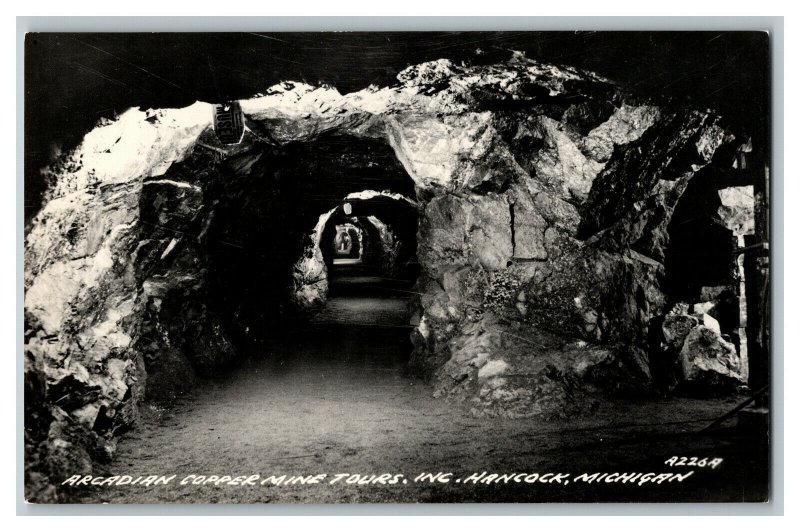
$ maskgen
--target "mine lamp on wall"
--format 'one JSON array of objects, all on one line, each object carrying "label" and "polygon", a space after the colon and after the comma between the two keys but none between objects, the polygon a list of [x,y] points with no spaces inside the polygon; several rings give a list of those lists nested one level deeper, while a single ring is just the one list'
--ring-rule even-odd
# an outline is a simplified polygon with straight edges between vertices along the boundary
[{"label": "mine lamp on wall", "polygon": [[348,216],[352,214],[352,205],[349,203],[344,203],[343,206],[343,210],[346,216],[347,214]]},{"label": "mine lamp on wall", "polygon": [[239,102],[230,102],[228,103],[215,105],[214,114],[214,130],[220,142],[224,144],[237,144],[241,142],[244,132],[244,116]]}]

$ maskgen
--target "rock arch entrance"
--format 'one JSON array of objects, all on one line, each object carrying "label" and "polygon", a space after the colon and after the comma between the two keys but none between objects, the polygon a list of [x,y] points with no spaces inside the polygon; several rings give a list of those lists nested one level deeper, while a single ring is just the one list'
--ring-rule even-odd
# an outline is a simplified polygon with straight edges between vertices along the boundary
[{"label": "rock arch entrance", "polygon": [[[279,339],[286,345],[327,302],[328,282],[327,273],[333,265],[333,254],[327,252],[327,265],[321,245],[323,240],[330,252],[337,224],[348,224],[356,247],[364,246],[363,267],[384,266],[383,273],[394,276],[401,270],[406,294],[416,279],[416,201],[400,193],[415,196],[414,184],[385,142],[332,133],[279,146],[268,146],[258,139],[248,149],[238,147],[223,154],[208,133],[189,158],[172,166],[159,180],[145,180],[140,208],[142,225],[148,233],[139,265],[142,274],[159,279],[182,279],[181,285],[169,285],[153,297],[143,337],[146,371],[152,377],[149,397],[156,398],[184,390],[198,375],[209,374],[246,356],[265,356]],[[157,337],[166,328],[172,350],[164,360],[164,340]],[[183,368],[188,375],[176,379],[175,368]],[[180,389],[171,390],[168,382],[175,381]],[[205,325],[192,333],[198,319]],[[378,187],[387,192],[375,192],[364,187]]]}]

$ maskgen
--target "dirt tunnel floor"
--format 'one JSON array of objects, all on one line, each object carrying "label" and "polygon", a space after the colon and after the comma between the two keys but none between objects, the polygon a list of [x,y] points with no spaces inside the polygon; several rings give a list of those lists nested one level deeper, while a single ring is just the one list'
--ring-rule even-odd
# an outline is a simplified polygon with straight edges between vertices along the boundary
[{"label": "dirt tunnel floor", "polygon": [[[177,475],[167,486],[76,487],[75,497],[86,502],[135,503],[237,503],[432,502],[643,501],[748,500],[763,498],[764,441],[728,427],[703,438],[692,434],[736,404],[738,398],[710,400],[608,401],[591,417],[566,421],[516,420],[470,417],[465,406],[433,399],[431,386],[403,375],[410,347],[407,328],[346,326],[321,320],[294,335],[295,341],[275,348],[268,358],[252,361],[201,386],[168,409],[144,404],[142,424],[121,440],[107,475]],[[586,484],[573,479],[582,473],[609,472],[685,473],[693,468],[694,474],[681,483],[643,484]],[[571,482],[490,484],[455,482],[479,473],[570,473]],[[180,485],[187,475],[248,476],[261,475],[255,486]],[[358,485],[343,479],[331,484],[337,473],[365,475],[403,475],[396,484]],[[665,466],[663,462],[672,456],[723,458],[715,469]],[[327,475],[319,484],[260,485],[268,475]],[[414,482],[415,476],[427,472],[453,472],[449,483]],[[354,308],[345,301],[339,301],[339,320]],[[389,308],[399,300],[383,297]]]}]

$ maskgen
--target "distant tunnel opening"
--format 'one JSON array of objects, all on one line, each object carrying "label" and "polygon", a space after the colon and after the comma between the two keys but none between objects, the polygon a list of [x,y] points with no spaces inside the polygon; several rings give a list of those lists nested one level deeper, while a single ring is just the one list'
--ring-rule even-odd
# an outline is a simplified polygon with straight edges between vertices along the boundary
[{"label": "distant tunnel opening", "polygon": [[[333,134],[281,146],[260,145],[222,158],[201,143],[190,158],[171,167],[161,183],[203,180],[202,193],[146,182],[140,203],[144,242],[170,238],[193,245],[192,251],[177,253],[173,262],[143,254],[139,261],[157,262],[174,269],[176,261],[184,261],[186,284],[167,288],[151,312],[153,324],[169,324],[171,338],[182,338],[169,352],[155,348],[145,359],[155,389],[163,375],[166,382],[192,381],[174,374],[190,370],[179,360],[183,354],[198,373],[208,373],[243,356],[261,356],[270,352],[276,343],[287,344],[308,334],[308,327],[335,326],[388,326],[410,354],[408,302],[419,270],[416,259],[417,218],[414,183],[386,142]],[[156,347],[158,330],[142,336]],[[341,313],[342,298],[350,298],[349,313]]]},{"label": "distant tunnel opening", "polygon": [[368,274],[410,285],[415,281],[419,273],[416,252],[417,213],[415,201],[402,195],[388,192],[362,191],[348,195],[335,209],[322,215],[312,239],[320,251],[322,261],[329,277],[335,277],[349,267],[356,266]]},{"label": "distant tunnel opening", "polygon": [[416,252],[417,206],[415,201],[404,196],[388,192],[364,191],[348,195],[337,207],[321,215],[302,256],[295,265],[292,299],[296,310],[309,316],[312,324],[345,327],[376,327],[402,330],[410,328],[410,308],[414,285],[419,273]]}]

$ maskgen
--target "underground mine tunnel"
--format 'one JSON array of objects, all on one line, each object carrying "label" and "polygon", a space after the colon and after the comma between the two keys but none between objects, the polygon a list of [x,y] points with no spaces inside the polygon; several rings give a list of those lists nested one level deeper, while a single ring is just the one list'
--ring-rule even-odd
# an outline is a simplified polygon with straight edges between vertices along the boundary
[{"label": "underground mine tunnel", "polygon": [[[329,328],[339,326],[337,334],[354,334],[347,326],[371,325],[397,328],[389,334],[404,336],[409,353],[409,297],[419,271],[416,259],[417,217],[414,184],[387,143],[330,134],[310,142],[297,143],[276,149],[259,145],[217,164],[214,150],[201,148],[188,160],[172,166],[162,178],[144,183],[140,206],[143,242],[194,238],[191,253],[177,259],[198,284],[169,291],[156,309],[152,309],[154,319],[170,328],[172,337],[185,339],[172,356],[164,358],[159,347],[145,355],[149,397],[168,397],[192,385],[198,370],[203,373],[246,355],[262,355],[278,342],[289,342],[301,334],[311,318],[319,333],[329,334]],[[200,172],[209,179],[201,198],[190,189],[175,196],[173,183],[196,177]],[[226,332],[218,335],[216,330],[189,332],[200,316]],[[349,243],[344,254],[335,249],[338,235],[345,234]],[[142,252],[138,264],[140,271],[150,267],[147,251]],[[176,375],[177,368],[183,368],[188,375]]]},{"label": "underground mine tunnel", "polygon": [[[611,421],[620,409],[637,409],[632,417],[671,420],[673,406],[698,417],[720,414],[748,383],[747,347],[765,341],[747,330],[763,322],[743,320],[747,276],[742,273],[760,199],[752,185],[761,165],[752,161],[745,177],[737,163],[751,140],[731,132],[716,114],[638,97],[591,73],[544,64],[517,55],[495,65],[457,65],[444,59],[410,67],[398,75],[398,85],[341,95],[333,88],[286,82],[240,104],[246,129],[238,144],[222,144],[213,131],[213,106],[199,102],[186,109],[132,110],[88,133],[81,147],[55,167],[49,200],[33,222],[26,244],[26,346],[34,431],[42,487],[67,458],[81,472],[113,459],[113,444],[157,406],[192,397],[200,416],[176,407],[206,445],[200,456],[212,462],[219,454],[207,420],[249,436],[229,442],[232,448],[254,442],[263,455],[316,444],[345,459],[364,451],[364,440],[380,442],[380,448],[439,445],[425,438],[476,436],[471,443],[487,452],[505,444],[497,460],[518,456],[513,438],[499,438],[490,420],[506,420],[504,431],[535,430],[536,424],[597,416]],[[268,441],[244,426],[287,427],[286,440]],[[317,447],[290,455],[326,461]],[[454,468],[462,453],[442,457]],[[674,403],[650,403],[654,397],[668,397]],[[148,433],[156,442],[170,436]]]},{"label": "underground mine tunnel", "polygon": [[[413,286],[419,273],[416,257],[417,205],[415,201],[399,194],[388,192],[365,191],[349,194],[340,205],[320,216],[312,238],[311,248],[306,248],[303,258],[296,263],[293,300],[296,306],[305,311],[322,309],[313,321],[333,320],[341,325],[355,325],[364,324],[410,328],[410,303]],[[305,275],[297,275],[310,266],[307,255],[316,259],[315,272],[324,267],[324,279],[310,279]],[[322,256],[320,265],[316,247]]]}]

